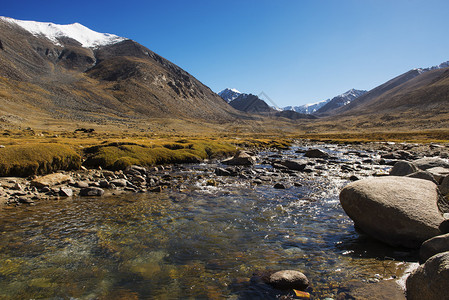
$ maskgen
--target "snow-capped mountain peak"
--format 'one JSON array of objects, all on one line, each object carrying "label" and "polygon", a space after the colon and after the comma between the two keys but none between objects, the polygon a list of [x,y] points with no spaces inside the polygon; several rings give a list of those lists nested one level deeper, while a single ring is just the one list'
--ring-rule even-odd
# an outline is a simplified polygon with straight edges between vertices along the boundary
[{"label": "snow-capped mountain peak", "polygon": [[120,42],[127,39],[113,34],[95,32],[79,23],[64,25],[60,25],[47,22],[24,21],[6,17],[0,17],[0,19],[19,26],[36,36],[43,35],[55,44],[57,45],[61,45],[59,39],[65,37],[73,39],[79,42],[84,47],[94,48],[100,46],[112,44]]},{"label": "snow-capped mountain peak", "polygon": [[293,110],[300,113],[308,114],[312,114],[318,112],[322,112],[325,107],[332,108],[343,106],[348,104],[352,101],[364,94],[367,91],[361,90],[351,89],[346,92],[331,99],[324,100],[319,102],[312,103],[299,106],[293,106],[295,107],[289,106],[285,107],[284,110]]},{"label": "snow-capped mountain peak", "polygon": [[438,65],[426,68],[417,68],[413,70],[416,70],[421,74],[428,71],[439,69],[448,68],[449,66],[449,60]]},{"label": "snow-capped mountain peak", "polygon": [[232,88],[227,88],[218,93],[219,96],[224,99],[228,103],[234,100],[239,96],[243,94],[244,93],[242,93],[236,89]]},{"label": "snow-capped mountain peak", "polygon": [[306,114],[311,114],[313,113],[323,106],[328,103],[331,99],[326,99],[328,100],[325,100],[313,103],[306,104],[299,106],[289,106],[282,108],[285,110],[290,110],[295,111],[299,113]]}]

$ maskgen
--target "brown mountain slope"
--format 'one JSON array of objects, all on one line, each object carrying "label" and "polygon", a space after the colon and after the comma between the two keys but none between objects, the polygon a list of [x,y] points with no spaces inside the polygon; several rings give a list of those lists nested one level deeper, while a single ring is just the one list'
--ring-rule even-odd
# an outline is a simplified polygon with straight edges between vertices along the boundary
[{"label": "brown mountain slope", "polygon": [[378,94],[378,95],[362,103],[356,99],[353,107],[348,107],[342,110],[342,115],[355,114],[406,112],[408,111],[425,112],[433,111],[437,113],[445,112],[449,111],[449,69],[447,68],[426,72],[390,89]]},{"label": "brown mountain slope", "polygon": [[427,129],[446,128],[449,123],[449,68],[430,71],[420,74],[415,70],[410,71],[370,91],[364,95],[358,98],[348,105],[339,109],[338,114],[321,120],[321,124],[332,125],[340,129],[359,128],[414,129]]},{"label": "brown mountain slope", "polygon": [[359,97],[347,105],[341,107],[332,113],[337,114],[345,112],[369,102],[375,101],[378,97],[388,95],[390,91],[412,79],[420,75],[420,72],[417,70],[411,70],[407,72],[398,76],[375,88],[369,91],[363,95]]},{"label": "brown mountain slope", "polygon": [[134,41],[128,40],[95,49],[84,48],[76,41],[69,39],[60,39],[61,46],[56,45],[44,37],[36,37],[19,26],[0,20],[0,125],[9,123],[38,124],[46,120],[65,120],[71,122],[120,123],[131,120],[148,119],[158,117],[203,120],[214,122],[232,121],[241,115],[217,95],[187,72]]}]

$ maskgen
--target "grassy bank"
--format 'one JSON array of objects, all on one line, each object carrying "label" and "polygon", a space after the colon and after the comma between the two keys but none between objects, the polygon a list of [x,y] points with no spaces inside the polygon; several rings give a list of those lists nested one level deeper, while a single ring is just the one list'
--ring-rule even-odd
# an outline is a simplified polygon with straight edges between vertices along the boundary
[{"label": "grassy bank", "polygon": [[30,144],[16,145],[9,145],[3,148],[0,148],[0,176],[23,176],[47,174],[59,170],[64,170],[79,169],[81,165],[81,156],[72,147],[65,145],[61,145],[53,143],[28,143]]},{"label": "grassy bank", "polygon": [[281,138],[271,134],[247,134],[231,135],[220,133],[202,137],[196,137],[177,135],[162,135],[134,132],[103,132],[85,133],[65,131],[59,132],[35,132],[31,130],[1,131],[0,134],[0,154],[0,176],[25,176],[46,174],[59,170],[79,169],[83,165],[89,168],[96,168],[101,167],[105,169],[118,170],[134,164],[144,166],[197,162],[206,159],[219,158],[232,155],[239,149],[257,150],[270,148],[275,149],[288,149],[293,139],[306,139],[338,143],[358,143],[378,141],[387,141],[421,143],[435,142],[440,143],[449,143],[449,130],[402,132],[375,132],[302,134]]},{"label": "grassy bank", "polygon": [[102,133],[44,132],[37,133],[26,131],[4,132],[0,138],[0,145],[5,146],[0,149],[0,176],[18,176],[22,177],[45,174],[60,170],[80,169],[81,165],[90,168],[99,168],[114,170],[124,169],[131,165],[152,166],[169,164],[198,162],[207,159],[221,158],[232,155],[240,148],[251,149],[263,149],[267,148],[286,149],[292,144],[288,139],[279,139],[267,138],[216,136],[200,138],[194,137],[169,136],[159,137],[133,133],[127,134],[112,133],[106,132]]}]

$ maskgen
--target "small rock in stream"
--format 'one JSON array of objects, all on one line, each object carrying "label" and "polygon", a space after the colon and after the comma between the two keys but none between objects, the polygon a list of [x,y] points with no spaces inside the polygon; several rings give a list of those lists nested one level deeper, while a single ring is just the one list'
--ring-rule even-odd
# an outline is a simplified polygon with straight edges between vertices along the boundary
[{"label": "small rock in stream", "polygon": [[87,187],[89,188],[84,188],[80,190],[80,196],[101,196],[104,194],[104,190],[100,188],[96,187]]}]

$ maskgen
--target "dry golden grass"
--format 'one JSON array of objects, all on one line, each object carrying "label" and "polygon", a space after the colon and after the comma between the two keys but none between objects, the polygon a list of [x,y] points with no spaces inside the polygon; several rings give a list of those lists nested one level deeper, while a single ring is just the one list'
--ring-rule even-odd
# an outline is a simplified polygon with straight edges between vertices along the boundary
[{"label": "dry golden grass", "polygon": [[57,170],[64,170],[79,169],[81,165],[81,156],[72,148],[68,146],[52,143],[26,143],[28,144],[16,145],[9,145],[4,148],[0,148],[0,176],[25,176],[37,174],[45,174],[53,172]]},{"label": "dry golden grass", "polygon": [[[294,139],[307,139],[341,143],[353,143],[379,141],[386,141],[424,143],[434,142],[443,143],[449,143],[449,130],[409,131],[394,132],[390,131],[352,132],[337,132],[307,133],[300,131],[295,131],[289,126],[289,131],[279,134],[280,127],[265,132],[253,130],[251,126],[239,125],[239,132],[221,131],[219,126],[203,126],[202,130],[194,131],[200,124],[189,122],[159,120],[158,123],[152,123],[153,128],[163,128],[163,130],[150,132],[131,128],[126,130],[99,130],[92,133],[82,133],[64,130],[60,131],[38,131],[28,130],[0,131],[0,144],[6,147],[0,149],[0,176],[26,176],[36,174],[43,174],[61,169],[79,168],[82,160],[86,167],[100,167],[113,170],[122,169],[133,164],[148,166],[168,164],[196,162],[204,159],[215,158],[232,155],[238,148],[255,149],[268,148],[287,149]],[[182,134],[180,130],[171,130],[172,127],[181,128],[183,124],[185,130],[196,134]]]},{"label": "dry golden grass", "polygon": [[0,137],[0,144],[6,146],[0,149],[0,176],[24,176],[49,173],[58,170],[79,169],[82,161],[84,166],[92,168],[100,167],[113,170],[123,169],[133,164],[137,165],[148,166],[168,164],[197,162],[205,159],[218,158],[232,155],[241,147],[253,149],[260,148],[272,148],[285,149],[289,147],[291,143],[288,139],[274,139],[270,137],[231,137],[218,135],[206,137],[194,137],[166,134],[162,136],[158,136],[135,132],[124,133],[116,132],[88,133],[62,132],[53,132],[45,131],[36,133],[32,130],[19,130],[15,131],[4,131]]},{"label": "dry golden grass", "polygon": [[354,132],[338,133],[303,134],[296,137],[299,138],[333,142],[366,142],[387,141],[396,142],[419,143],[449,143],[449,130],[435,130],[431,131],[415,131],[393,132],[384,132],[380,131],[370,132],[362,132],[356,133]]}]

